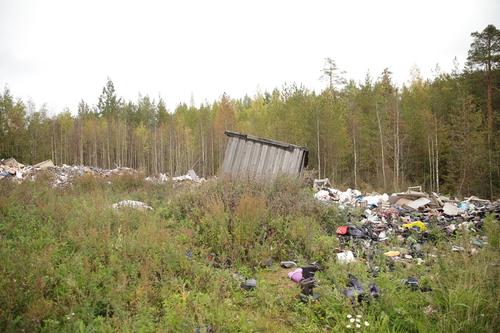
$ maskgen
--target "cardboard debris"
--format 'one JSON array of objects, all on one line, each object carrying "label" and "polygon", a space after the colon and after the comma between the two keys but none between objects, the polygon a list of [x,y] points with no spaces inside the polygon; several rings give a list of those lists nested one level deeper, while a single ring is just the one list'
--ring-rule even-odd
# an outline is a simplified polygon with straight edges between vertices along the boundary
[{"label": "cardboard debris", "polygon": [[412,202],[412,200],[405,198],[399,198],[399,200],[398,200],[393,204],[396,206],[402,207]]},{"label": "cardboard debris", "polygon": [[34,168],[38,168],[42,170],[44,170],[50,167],[54,167],[55,166],[51,159],[33,165]]}]

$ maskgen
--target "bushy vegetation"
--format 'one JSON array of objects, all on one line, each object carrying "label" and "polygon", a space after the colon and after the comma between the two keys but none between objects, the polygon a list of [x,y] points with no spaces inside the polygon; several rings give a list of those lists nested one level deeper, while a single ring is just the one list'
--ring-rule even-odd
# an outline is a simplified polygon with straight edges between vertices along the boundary
[{"label": "bushy vegetation", "polygon": [[[314,201],[311,191],[298,180],[281,179],[272,184],[246,183],[214,180],[198,186],[151,185],[136,177],[103,179],[83,176],[67,189],[50,188],[50,178],[17,184],[0,182],[0,332],[55,332],[208,332],[210,327],[214,332],[348,332],[346,316],[360,314],[370,325],[359,330],[370,332],[495,332],[499,326],[498,260],[500,231],[497,222],[489,218],[480,234],[488,236],[489,242],[475,255],[469,255],[471,233],[459,233],[450,240],[436,228],[434,241],[423,246],[427,255],[421,265],[401,262],[391,266],[382,253],[392,246],[405,246],[392,239],[392,245],[377,244],[368,249],[352,244],[347,244],[361,259],[349,266],[336,263],[336,250],[341,246],[335,234],[335,227],[347,223],[347,214]],[[297,260],[301,265],[317,260],[325,270],[318,273],[320,301],[306,304],[299,301],[299,288],[285,276],[288,271],[279,267],[279,260]],[[365,283],[375,281],[381,290],[381,297],[368,303],[353,303],[342,295],[349,272]],[[111,204],[124,199],[140,200],[154,207],[152,213],[126,209],[114,211]],[[413,275],[432,288],[431,292],[412,291],[400,281]],[[257,279],[257,289],[250,291],[243,291],[233,273]],[[456,253],[450,251],[451,244],[462,245],[467,251]],[[376,278],[369,272],[374,263],[381,268]]]}]

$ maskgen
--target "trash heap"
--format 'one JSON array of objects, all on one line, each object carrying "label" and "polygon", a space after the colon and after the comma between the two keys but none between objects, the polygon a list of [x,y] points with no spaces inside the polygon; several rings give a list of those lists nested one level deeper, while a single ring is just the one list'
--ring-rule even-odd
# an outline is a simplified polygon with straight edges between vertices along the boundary
[{"label": "trash heap", "polygon": [[[138,173],[135,169],[124,167],[117,167],[113,169],[105,169],[96,167],[76,165],[68,165],[64,164],[60,166],[56,166],[51,160],[47,160],[34,165],[25,165],[17,161],[13,158],[9,158],[0,160],[0,179],[11,179],[21,182],[25,180],[35,180],[38,174],[42,172],[47,172],[54,176],[53,187],[65,187],[71,184],[74,178],[85,175],[91,175],[100,177],[104,177],[128,175],[134,175]],[[173,177],[169,177],[165,174],[161,173],[157,176],[151,176],[145,177],[145,181],[161,184],[171,181],[175,183],[180,183],[189,182],[199,184],[206,180],[199,177],[192,168],[184,175]]]},{"label": "trash heap", "polygon": [[115,175],[119,176],[124,175],[136,174],[138,172],[134,169],[123,167],[119,167],[112,169],[104,169],[95,167],[83,166],[72,166],[64,164],[61,166],[56,166],[51,160],[47,160],[34,165],[25,165],[16,161],[14,158],[0,160],[0,179],[7,178],[11,178],[18,181],[33,180],[42,172],[47,172],[53,175],[54,179],[52,185],[55,187],[65,187],[71,184],[72,180],[76,177],[88,174],[95,176],[108,177]]},{"label": "trash heap", "polygon": [[[341,264],[348,264],[361,259],[355,257],[353,251],[363,254],[364,260],[369,262],[379,251],[379,243],[382,247],[390,245],[389,240],[397,238],[399,247],[387,249],[381,252],[386,257],[393,263],[398,261],[415,262],[419,265],[423,263],[427,255],[421,251],[423,246],[431,237],[430,228],[440,229],[444,235],[450,236],[460,231],[466,231],[475,232],[482,228],[486,215],[491,214],[498,220],[500,216],[500,200],[493,202],[472,196],[462,200],[452,199],[435,193],[427,194],[419,187],[411,187],[405,192],[394,193],[390,195],[373,193],[369,195],[362,195],[359,191],[349,189],[345,191],[323,187],[314,194],[317,199],[326,204],[335,204],[339,207],[348,211],[349,220],[347,225],[338,226],[336,230],[341,246],[337,254],[337,261]],[[470,254],[475,254],[487,241],[486,236],[472,238]],[[450,251],[455,252],[466,251],[463,247],[450,243]]]},{"label": "trash heap", "polygon": [[[388,269],[393,269],[397,261],[405,265],[410,262],[419,265],[437,256],[423,249],[424,244],[432,240],[433,236],[431,230],[441,230],[446,237],[462,231],[473,233],[481,229],[487,215],[492,214],[497,221],[500,217],[500,199],[494,202],[473,196],[459,200],[447,197],[434,192],[430,194],[423,192],[421,186],[411,187],[406,191],[389,195],[376,193],[364,194],[355,189],[340,190],[331,187],[327,179],[316,179],[314,183],[314,198],[327,205],[335,205],[348,215],[348,224],[337,226],[336,233],[340,246],[336,250],[338,264],[347,265],[359,261],[366,263],[370,275],[375,278],[381,269],[376,264],[376,258],[385,257],[388,263]],[[349,273],[347,286],[343,291],[344,296],[354,302],[368,302],[379,297],[379,289],[373,282],[363,283],[353,275]],[[453,243],[453,237],[449,237],[449,252],[466,252],[470,255],[477,253],[488,241],[487,237],[477,234],[471,238],[468,249]],[[433,289],[426,284],[420,285],[418,276],[410,276],[400,283],[412,291],[429,292]],[[289,273],[289,278],[296,282],[303,281],[302,273],[303,267]]]},{"label": "trash heap", "polygon": [[498,217],[500,213],[500,200],[493,202],[472,196],[461,200],[454,199],[435,193],[428,194],[422,191],[421,187],[411,187],[405,192],[394,193],[390,195],[374,193],[366,195],[357,190],[348,189],[344,191],[327,187],[322,187],[313,195],[316,199],[326,204],[336,204],[340,209],[357,210],[362,212],[358,223],[362,227],[348,226],[339,227],[337,234],[382,241],[387,239],[390,233],[394,234],[395,230],[413,229],[417,228],[421,231],[425,231],[430,223],[435,223],[450,232],[458,228],[473,228],[482,225],[487,214],[492,213]]}]

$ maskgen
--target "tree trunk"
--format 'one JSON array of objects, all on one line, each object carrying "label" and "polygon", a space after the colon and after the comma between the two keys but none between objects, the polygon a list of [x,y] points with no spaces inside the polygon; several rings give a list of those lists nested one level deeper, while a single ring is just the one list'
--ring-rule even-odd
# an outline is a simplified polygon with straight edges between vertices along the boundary
[{"label": "tree trunk", "polygon": [[435,131],[435,174],[436,192],[438,193],[440,192],[439,183],[439,158],[438,139],[438,126],[437,117],[435,123],[436,124]]},{"label": "tree trunk", "polygon": [[383,141],[383,135],[382,131],[380,118],[378,109],[378,105],[376,103],[376,113],[378,125],[380,139],[381,151],[381,158],[382,170],[383,180],[384,190],[387,188],[386,183],[385,164],[384,150]]},{"label": "tree trunk", "polygon": [[321,168],[320,149],[320,142],[319,123],[319,119],[318,110],[316,113],[316,122],[317,140],[317,153],[318,171],[318,178],[321,178]]}]

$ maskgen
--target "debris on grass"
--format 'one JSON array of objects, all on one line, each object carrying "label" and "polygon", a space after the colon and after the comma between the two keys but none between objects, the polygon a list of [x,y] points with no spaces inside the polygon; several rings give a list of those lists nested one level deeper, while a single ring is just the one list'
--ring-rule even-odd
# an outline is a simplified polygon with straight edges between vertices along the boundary
[{"label": "debris on grass", "polygon": [[126,208],[130,208],[139,210],[144,211],[148,210],[152,210],[154,209],[150,206],[142,202],[133,200],[124,200],[119,202],[112,205],[112,208],[115,209]]}]

